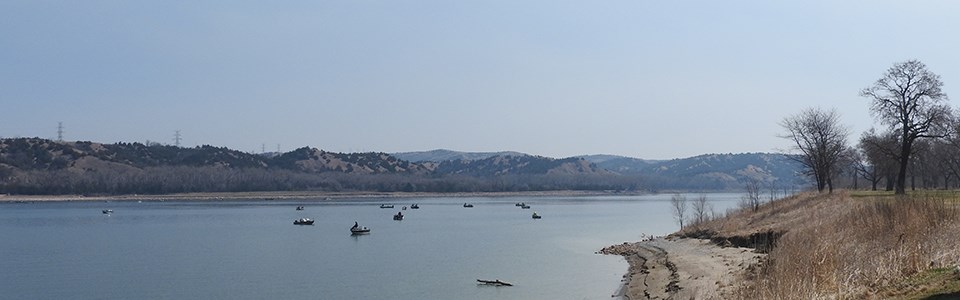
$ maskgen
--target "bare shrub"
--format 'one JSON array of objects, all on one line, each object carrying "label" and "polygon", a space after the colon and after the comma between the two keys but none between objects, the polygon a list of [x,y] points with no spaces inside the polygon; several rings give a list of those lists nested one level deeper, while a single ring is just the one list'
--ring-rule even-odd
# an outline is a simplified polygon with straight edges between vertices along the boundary
[{"label": "bare shrub", "polygon": [[693,224],[697,225],[701,224],[706,221],[710,218],[710,210],[713,210],[709,206],[706,195],[701,194],[694,200],[692,204],[693,214]]}]

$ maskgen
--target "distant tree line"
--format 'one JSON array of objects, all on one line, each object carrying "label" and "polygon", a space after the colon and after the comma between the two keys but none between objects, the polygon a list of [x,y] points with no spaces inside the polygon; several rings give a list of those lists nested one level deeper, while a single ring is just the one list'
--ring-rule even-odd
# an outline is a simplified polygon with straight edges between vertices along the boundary
[{"label": "distant tree line", "polygon": [[29,195],[36,194],[72,194],[95,195],[128,194],[160,194],[202,192],[300,191],[322,191],[337,192],[360,191],[393,192],[430,192],[445,193],[468,192],[511,192],[565,190],[606,191],[631,191],[644,190],[639,179],[633,176],[611,175],[528,174],[479,177],[466,175],[424,176],[401,174],[355,174],[334,172],[316,173],[307,173],[278,169],[171,166],[163,166],[140,169],[122,169],[111,171],[78,172],[73,170],[29,170],[14,176],[9,168],[0,167],[0,193]]}]

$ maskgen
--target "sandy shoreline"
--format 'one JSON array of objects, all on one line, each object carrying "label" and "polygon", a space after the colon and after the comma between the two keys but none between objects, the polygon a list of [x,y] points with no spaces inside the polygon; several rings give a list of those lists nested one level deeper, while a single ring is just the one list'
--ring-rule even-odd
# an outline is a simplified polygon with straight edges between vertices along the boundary
[{"label": "sandy shoreline", "polygon": [[679,238],[659,238],[633,243],[625,243],[604,248],[600,252],[606,254],[621,255],[626,259],[629,265],[627,273],[624,277],[624,284],[616,296],[628,299],[721,299],[734,298],[748,268],[762,261],[763,254],[754,253],[751,248],[724,247],[716,246],[708,240]]},{"label": "sandy shoreline", "polygon": [[414,193],[392,192],[388,193],[368,192],[315,192],[311,191],[297,192],[282,192],[248,192],[226,193],[195,193],[152,195],[113,195],[95,196],[73,195],[6,195],[0,194],[0,202],[33,202],[56,201],[137,201],[165,200],[176,201],[206,201],[229,200],[251,201],[274,200],[312,200],[316,201],[331,200],[379,198],[428,198],[451,197],[563,197],[586,196],[621,196],[642,195],[646,193],[631,192],[577,191],[547,191],[525,192],[478,192],[456,193]]}]

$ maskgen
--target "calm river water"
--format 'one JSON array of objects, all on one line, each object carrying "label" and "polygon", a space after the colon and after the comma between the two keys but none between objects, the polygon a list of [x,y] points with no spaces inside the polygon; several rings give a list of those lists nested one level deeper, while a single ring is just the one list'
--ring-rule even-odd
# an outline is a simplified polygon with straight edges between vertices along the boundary
[{"label": "calm river water", "polygon": [[[446,299],[608,299],[615,293],[628,264],[620,257],[595,254],[603,246],[640,239],[642,233],[661,235],[678,229],[670,213],[669,194],[636,196],[372,199],[333,201],[308,201],[110,202],[0,203],[0,299]],[[740,194],[707,194],[718,213],[737,205]],[[476,285],[477,279],[501,279],[516,284],[512,288]],[[373,230],[369,235],[352,236],[349,231],[355,220]],[[406,219],[396,222],[390,217],[411,203],[419,203],[421,210],[405,210]],[[293,226],[292,221],[302,216],[317,220],[313,226]],[[544,217],[538,221],[530,218],[534,210]],[[526,202],[532,209],[515,207],[516,202]],[[394,209],[379,209],[381,203],[396,205]],[[101,214],[102,209],[113,209],[114,214]],[[464,201],[476,207],[462,208]]]}]

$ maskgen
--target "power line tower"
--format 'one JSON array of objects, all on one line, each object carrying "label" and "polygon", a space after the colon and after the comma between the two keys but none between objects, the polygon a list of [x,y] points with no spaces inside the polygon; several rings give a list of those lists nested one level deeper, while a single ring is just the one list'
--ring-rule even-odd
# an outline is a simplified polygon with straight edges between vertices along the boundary
[{"label": "power line tower", "polygon": [[174,138],[175,144],[176,147],[180,147],[182,138],[181,135],[180,130],[177,130],[176,129]]},{"label": "power line tower", "polygon": [[279,142],[277,145],[277,152],[278,154],[281,153],[281,148]]},{"label": "power line tower", "polygon": [[261,154],[266,153],[265,147],[265,143],[263,143],[261,149]]},{"label": "power line tower", "polygon": [[57,132],[58,136],[57,141],[59,142],[63,142],[63,135],[64,131],[63,122],[58,122],[58,128]]}]

